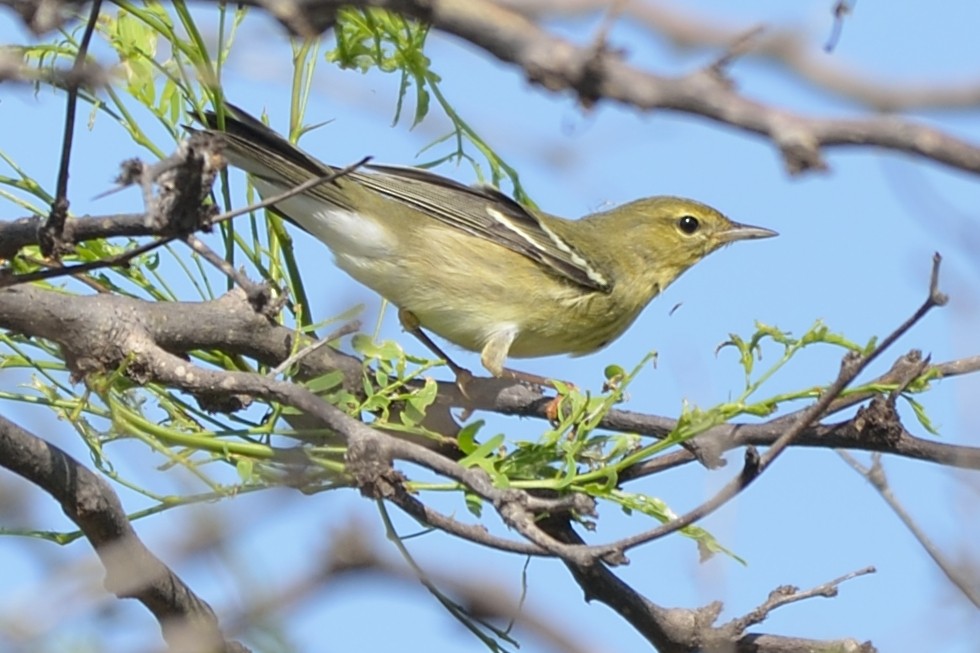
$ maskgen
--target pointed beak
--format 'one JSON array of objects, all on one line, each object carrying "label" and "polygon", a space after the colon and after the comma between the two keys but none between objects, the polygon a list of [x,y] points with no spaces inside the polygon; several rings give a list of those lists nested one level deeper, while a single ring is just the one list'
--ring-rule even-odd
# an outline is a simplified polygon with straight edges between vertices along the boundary
[{"label": "pointed beak", "polygon": [[731,227],[720,235],[724,243],[728,243],[742,240],[769,238],[779,235],[776,231],[760,227],[736,223],[732,223]]}]

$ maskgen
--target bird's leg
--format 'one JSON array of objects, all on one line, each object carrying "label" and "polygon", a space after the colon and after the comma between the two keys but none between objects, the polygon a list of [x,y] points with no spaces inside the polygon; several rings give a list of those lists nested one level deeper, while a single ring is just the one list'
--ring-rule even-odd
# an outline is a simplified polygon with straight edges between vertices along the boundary
[{"label": "bird's leg", "polygon": [[456,383],[462,393],[466,395],[465,385],[473,378],[473,374],[467,369],[457,364],[423,331],[416,315],[409,310],[398,308],[398,318],[403,328],[417,339],[434,354],[445,361],[447,365],[456,377]]},{"label": "bird's leg", "polygon": [[[514,330],[502,330],[491,336],[481,353],[481,363],[494,377],[511,379],[534,386],[556,389],[555,383],[546,377],[504,367],[503,365],[516,334]],[[405,331],[411,334],[438,357],[444,360],[456,377],[456,383],[463,395],[469,397],[466,387],[473,378],[472,372],[456,363],[423,331],[416,315],[409,310],[398,308],[398,318]],[[546,408],[546,414],[552,421],[556,421],[559,397],[555,397]],[[570,382],[565,384],[574,387]]]}]

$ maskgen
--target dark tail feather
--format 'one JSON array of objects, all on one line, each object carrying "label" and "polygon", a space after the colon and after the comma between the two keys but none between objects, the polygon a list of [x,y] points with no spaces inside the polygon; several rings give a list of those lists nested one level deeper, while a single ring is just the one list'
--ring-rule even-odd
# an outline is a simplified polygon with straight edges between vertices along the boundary
[{"label": "dark tail feather", "polygon": [[225,133],[232,137],[229,141],[230,147],[235,147],[234,140],[239,139],[247,143],[277,154],[318,176],[329,170],[329,166],[304,152],[281,136],[252,115],[233,104],[225,102],[224,121],[223,131],[219,126],[218,115],[213,111],[206,111],[201,114],[195,114],[194,118],[203,124],[212,133]]}]

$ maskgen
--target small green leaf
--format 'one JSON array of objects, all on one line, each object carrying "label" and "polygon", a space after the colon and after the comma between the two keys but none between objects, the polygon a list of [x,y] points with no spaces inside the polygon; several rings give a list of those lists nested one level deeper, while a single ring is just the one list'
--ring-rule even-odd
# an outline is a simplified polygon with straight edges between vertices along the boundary
[{"label": "small green leaf", "polygon": [[236,461],[236,471],[239,477],[242,481],[247,483],[252,481],[254,478],[254,463],[253,459],[241,457]]},{"label": "small green leaf", "polygon": [[376,394],[367,398],[361,407],[362,410],[370,412],[381,410],[387,410],[391,402],[389,398],[380,394]]},{"label": "small green leaf", "polygon": [[459,449],[466,454],[470,454],[474,452],[478,446],[475,439],[478,432],[485,424],[485,420],[476,420],[465,425],[459,432],[456,438]]},{"label": "small green leaf", "polygon": [[334,370],[305,382],[304,383],[305,387],[312,392],[318,394],[327,392],[337,387],[343,382],[344,378],[343,372],[339,370]]},{"label": "small green leaf", "polygon": [[864,356],[870,355],[874,351],[877,346],[878,339],[875,335],[874,337],[870,338],[868,342],[865,346],[862,352]]},{"label": "small green leaf", "polygon": [[481,445],[477,446],[473,451],[459,461],[458,464],[463,467],[468,467],[479,466],[484,467],[488,459],[496,456],[496,451],[504,442],[505,438],[503,434],[497,434]]},{"label": "small green leaf", "polygon": [[481,497],[469,491],[464,491],[464,500],[469,512],[478,518],[482,518],[482,513],[483,501]]},{"label": "small green leaf", "polygon": [[919,423],[931,434],[937,436],[941,435],[940,431],[933,423],[927,414],[924,406],[919,402],[907,395],[903,395],[903,397],[908,403],[912,409]]},{"label": "small green leaf", "polygon": [[407,399],[407,404],[411,405],[413,409],[423,415],[429,406],[435,401],[438,391],[438,386],[434,379],[426,377],[423,387],[413,392]]}]

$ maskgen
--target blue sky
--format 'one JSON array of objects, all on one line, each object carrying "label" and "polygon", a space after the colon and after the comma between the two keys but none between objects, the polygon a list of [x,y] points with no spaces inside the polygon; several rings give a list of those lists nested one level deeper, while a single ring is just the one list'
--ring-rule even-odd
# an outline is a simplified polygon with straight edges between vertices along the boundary
[{"label": "blue sky", "polygon": [[[732,332],[749,335],[756,319],[800,334],[819,318],[857,342],[887,334],[924,300],[933,251],[944,253],[942,288],[952,295],[949,306],[928,316],[874,368],[879,372],[910,347],[922,349],[940,362],[980,351],[980,265],[970,237],[977,230],[978,179],[902,155],[865,149],[826,151],[830,171],[790,178],[771,143],[700,119],[663,112],[648,114],[606,103],[585,114],[567,97],[528,86],[521,73],[452,38],[433,34],[429,52],[453,106],[521,173],[524,186],[543,210],[572,217],[650,194],[692,196],[722,209],[735,220],[777,229],[780,238],[737,245],[716,254],[680,279],[649,307],[626,335],[603,352],[575,360],[561,357],[520,362],[520,368],[597,388],[606,364],[631,366],[650,350],[658,351],[658,367],[646,370],[630,391],[629,410],[676,415],[683,401],[709,407],[741,391],[742,377],[733,353],[714,349]],[[883,651],[973,652],[980,633],[975,610],[955,592],[873,490],[830,451],[791,450],[744,494],[702,524],[749,563],[744,567],[723,556],[701,565],[693,544],[677,536],[633,551],[621,576],[661,605],[691,607],[721,599],[730,618],[751,609],[779,584],[811,586],[871,564],[879,573],[846,583],[835,599],[817,599],[781,609],[756,630],[789,635],[870,639]],[[140,534],[220,613],[311,572],[342,522],[357,520],[389,556],[375,507],[349,491],[308,496],[276,491],[167,513],[139,523]],[[382,650],[394,647],[435,653],[481,649],[425,592],[373,581],[329,587],[300,609],[284,608],[282,637],[302,651]],[[980,5],[962,0],[929,12],[917,3],[858,3],[829,62],[895,82],[964,82],[980,78],[974,40]],[[150,618],[140,607],[99,594],[101,576],[84,542],[65,547],[6,538],[0,540],[0,584],[13,590],[0,598],[0,621],[43,601],[65,601],[82,591],[89,601],[52,619],[53,642],[99,631],[110,607],[115,651],[146,647]],[[397,79],[320,66],[307,116],[310,123],[333,121],[305,138],[304,147],[332,163],[346,163],[371,153],[378,161],[407,164],[448,125],[437,116],[409,132],[406,123],[390,129]],[[977,477],[928,464],[886,458],[885,465],[895,494],[948,556],[977,560]],[[588,604],[558,562],[536,560],[528,568],[528,607],[563,624],[596,651],[647,651],[644,641],[606,607]],[[277,27],[252,14],[241,37],[254,39],[235,56],[226,74],[226,92],[234,102],[256,113],[266,109],[279,130],[287,126],[289,57]],[[53,187],[63,101],[56,93],[5,90],[0,100],[0,148]],[[108,121],[96,122],[93,130],[80,130],[72,180],[78,213],[136,209],[136,192],[88,201],[107,188],[122,158],[143,155]],[[408,542],[426,568],[494,583],[517,597],[525,561],[432,534]],[[800,83],[771,65],[746,57],[730,70],[738,86],[751,96],[812,115],[859,116],[863,109]],[[801,26],[817,54],[830,30],[830,2],[701,2],[684,5],[747,29],[760,23]],[[314,312],[321,319],[364,301],[366,324],[374,324],[378,299],[332,268],[327,250],[301,235],[297,254],[310,279],[330,280],[314,287]],[[978,380],[946,379],[922,399],[945,441],[976,445]],[[699,503],[735,473],[740,454],[733,452],[726,470],[682,469],[642,481],[632,488],[666,500],[678,513]],[[633,25],[619,24],[610,35],[636,65],[669,75],[694,71],[717,55],[707,51],[678,52]],[[826,350],[807,352],[773,380],[769,393],[830,382],[840,356]],[[236,533],[223,553],[232,563],[182,556],[187,523],[221,525]],[[173,492],[201,490],[165,471],[137,445],[119,445],[115,464],[143,475],[149,485]],[[980,108],[912,116],[980,143]],[[605,505],[593,541],[606,541],[650,525]],[[31,412],[26,424],[87,460],[73,433],[44,414]],[[19,518],[36,526],[69,528],[54,507],[32,494],[36,512]],[[492,427],[512,438],[531,437],[541,425],[529,421],[494,420]],[[573,20],[554,26],[578,42],[588,42],[596,22]],[[0,41],[23,41],[9,14],[0,15]],[[388,314],[384,334],[415,348]],[[0,477],[1,492],[29,492],[18,479]],[[472,170],[444,165],[439,172],[470,182]],[[63,566],[77,579],[52,581],[49,566]],[[444,509],[464,513],[461,501],[438,499]],[[141,508],[141,498],[122,492],[128,509]],[[460,362],[476,369],[479,357],[459,352]],[[419,527],[397,516],[397,527],[407,534]],[[5,218],[24,212],[0,200]],[[528,637],[522,651],[548,650]],[[928,435],[908,416],[911,431]]]}]

